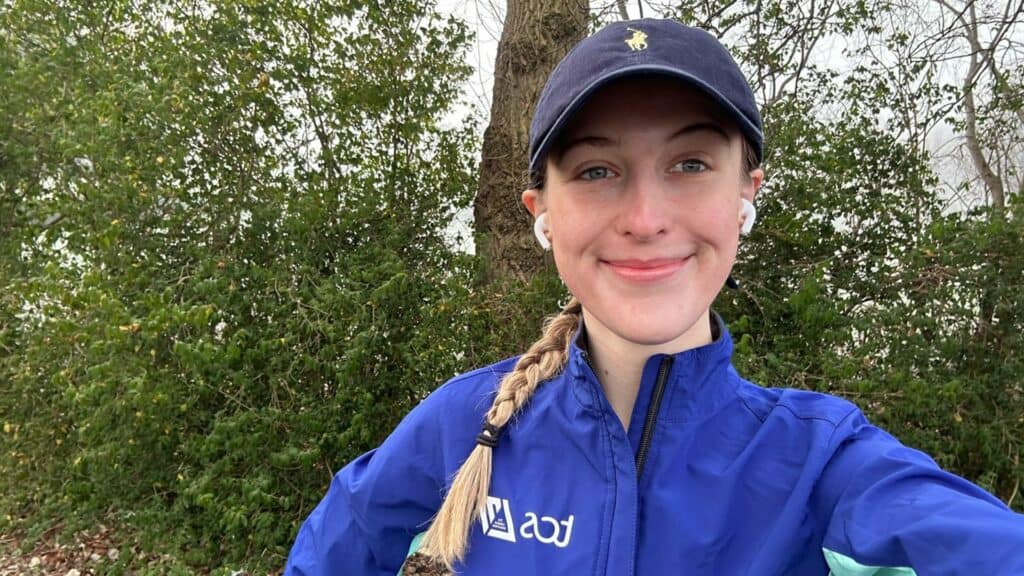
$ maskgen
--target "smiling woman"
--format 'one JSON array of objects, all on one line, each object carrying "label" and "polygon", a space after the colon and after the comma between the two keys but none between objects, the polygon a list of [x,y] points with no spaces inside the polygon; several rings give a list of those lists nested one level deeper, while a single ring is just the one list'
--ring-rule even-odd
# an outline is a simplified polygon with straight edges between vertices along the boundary
[{"label": "smiling woman", "polygon": [[411,547],[414,565],[432,561],[460,574],[624,574],[805,575],[1024,574],[1024,520],[982,489],[937,467],[928,456],[906,447],[868,422],[855,406],[836,397],[803,391],[762,388],[741,378],[731,365],[732,343],[724,321],[709,308],[733,269],[740,232],[752,224],[752,203],[763,180],[761,120],[751,90],[731,57],[712,35],[671,21],[644,20],[614,24],[580,43],[553,72],[538,103],[531,130],[530,167],[535,185],[521,195],[573,299],[546,325],[544,335],[521,356],[452,379],[415,408],[383,444],[338,472],[328,493],[302,527],[285,571],[289,574],[395,574]]},{"label": "smiling woman", "polygon": [[694,348],[711,341],[710,305],[722,287],[734,263],[742,219],[737,217],[742,197],[751,202],[764,176],[760,169],[744,171],[742,135],[706,95],[673,79],[653,76],[619,80],[597,91],[571,122],[547,159],[546,187],[524,191],[523,202],[534,216],[547,213],[548,233],[558,270],[569,291],[584,304],[582,311],[592,357],[604,391],[627,429],[644,361],[652,355]]}]

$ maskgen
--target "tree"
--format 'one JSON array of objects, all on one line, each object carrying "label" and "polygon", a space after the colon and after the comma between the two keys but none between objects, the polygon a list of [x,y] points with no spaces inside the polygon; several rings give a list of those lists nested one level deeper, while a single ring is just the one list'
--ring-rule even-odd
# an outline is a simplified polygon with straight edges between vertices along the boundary
[{"label": "tree", "polygon": [[481,155],[479,187],[474,206],[476,233],[476,251],[489,279],[508,277],[527,278],[544,267],[545,261],[533,237],[530,217],[520,204],[519,194],[526,186],[527,154],[530,117],[541,90],[554,65],[587,33],[589,7],[585,0],[508,0],[505,20],[496,58],[490,122],[485,132]]},{"label": "tree", "polygon": [[49,514],[69,519],[68,529],[116,519],[129,530],[157,534],[167,547],[188,541],[187,563],[210,567],[255,557],[264,570],[279,564],[299,522],[323,492],[332,470],[383,439],[407,409],[452,373],[460,350],[437,351],[436,341],[465,326],[440,311],[464,291],[469,267],[446,234],[447,223],[472,200],[474,126],[445,126],[467,72],[462,54],[469,38],[463,23],[441,17],[424,2],[149,2],[104,1],[91,3],[7,2],[0,13],[0,188],[3,192],[0,247],[0,382],[0,463],[2,522],[27,514],[44,527]]}]

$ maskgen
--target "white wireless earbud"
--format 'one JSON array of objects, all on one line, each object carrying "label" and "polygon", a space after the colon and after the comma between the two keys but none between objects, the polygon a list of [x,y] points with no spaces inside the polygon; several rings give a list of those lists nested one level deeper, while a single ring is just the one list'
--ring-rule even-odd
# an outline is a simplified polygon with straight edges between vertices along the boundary
[{"label": "white wireless earbud", "polygon": [[745,198],[741,198],[741,206],[740,215],[742,219],[741,229],[740,230],[741,234],[746,235],[750,233],[756,220],[756,210],[753,204]]},{"label": "white wireless earbud", "polygon": [[551,246],[550,242],[545,233],[547,232],[547,213],[544,212],[536,217],[533,229],[536,237],[539,243],[544,250],[550,250]]}]

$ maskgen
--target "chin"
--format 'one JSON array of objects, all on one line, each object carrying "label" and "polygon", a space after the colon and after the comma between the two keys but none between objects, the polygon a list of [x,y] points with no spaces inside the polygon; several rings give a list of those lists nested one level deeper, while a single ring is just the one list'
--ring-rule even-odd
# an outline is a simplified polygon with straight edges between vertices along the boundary
[{"label": "chin", "polygon": [[630,292],[623,289],[611,290],[602,285],[589,286],[572,278],[566,279],[566,285],[582,304],[588,321],[596,323],[591,328],[612,338],[631,345],[656,348],[662,352],[674,352],[706,344],[709,332],[708,326],[698,326],[707,315],[711,300],[693,286],[663,286]]},{"label": "chin", "polygon": [[651,325],[641,326],[624,326],[617,330],[613,329],[621,338],[639,345],[648,346],[661,346],[677,342],[684,346],[688,340],[687,336],[692,333],[700,316],[698,318],[681,320],[664,326]]}]

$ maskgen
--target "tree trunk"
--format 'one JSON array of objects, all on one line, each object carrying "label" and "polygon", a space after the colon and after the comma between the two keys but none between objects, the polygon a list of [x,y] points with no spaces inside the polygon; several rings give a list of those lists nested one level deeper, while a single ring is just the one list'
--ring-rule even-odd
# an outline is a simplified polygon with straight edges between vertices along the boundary
[{"label": "tree trunk", "polygon": [[474,206],[476,230],[476,250],[487,267],[486,276],[489,281],[505,277],[528,278],[548,264],[532,233],[532,219],[520,203],[520,194],[526,185],[528,134],[534,106],[548,75],[560,59],[587,33],[589,0],[507,0],[507,10],[496,58],[490,122],[484,134],[479,189]]}]

